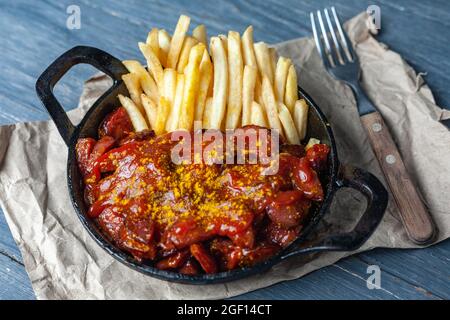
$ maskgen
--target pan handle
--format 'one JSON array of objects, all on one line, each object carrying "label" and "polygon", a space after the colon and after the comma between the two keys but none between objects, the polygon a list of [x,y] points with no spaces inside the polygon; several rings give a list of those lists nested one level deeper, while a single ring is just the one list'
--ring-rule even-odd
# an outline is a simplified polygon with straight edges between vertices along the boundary
[{"label": "pan handle", "polygon": [[56,84],[64,75],[69,70],[75,65],[82,63],[89,64],[110,76],[113,80],[115,85],[121,80],[121,76],[128,72],[120,60],[101,50],[96,48],[85,46],[76,46],[63,54],[52,63],[40,76],[36,83],[36,91],[39,98],[55,123],[64,141],[68,145],[71,137],[75,128],[63,108],[57,100],[53,93],[53,89]]},{"label": "pan handle", "polygon": [[316,240],[313,242],[303,242],[282,254],[281,259],[283,259],[300,254],[321,251],[354,251],[361,247],[372,234],[375,230],[381,221],[388,203],[388,193],[381,182],[373,175],[365,170],[348,166],[342,166],[340,172],[340,177],[337,182],[337,188],[347,187],[352,188],[362,193],[367,199],[367,207],[364,213],[353,230],[347,233],[330,235],[323,239]]}]

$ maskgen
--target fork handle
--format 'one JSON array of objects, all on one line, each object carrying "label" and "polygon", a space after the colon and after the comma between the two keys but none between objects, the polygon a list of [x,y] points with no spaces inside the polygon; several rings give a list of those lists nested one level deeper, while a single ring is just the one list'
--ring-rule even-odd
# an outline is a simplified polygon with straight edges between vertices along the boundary
[{"label": "fork handle", "polygon": [[418,244],[423,245],[430,243],[434,238],[436,234],[436,228],[431,217],[419,195],[418,188],[413,182],[408,173],[398,150],[382,117],[379,112],[372,112],[361,117],[361,121],[367,132],[372,147],[375,153],[399,210],[401,219],[411,241]]}]

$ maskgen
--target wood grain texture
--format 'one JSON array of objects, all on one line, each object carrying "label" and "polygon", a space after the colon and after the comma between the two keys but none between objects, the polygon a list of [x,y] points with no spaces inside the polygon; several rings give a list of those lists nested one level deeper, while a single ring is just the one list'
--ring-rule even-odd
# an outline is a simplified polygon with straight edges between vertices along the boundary
[{"label": "wood grain texture", "polygon": [[[298,279],[278,284],[271,287],[255,291],[235,298],[236,299],[264,299],[268,294],[275,299],[291,299],[295,298],[306,299],[326,299],[332,296],[338,299],[360,300],[369,299],[401,300],[406,299],[439,300],[442,298],[427,290],[420,288],[392,274],[387,270],[381,268],[381,283],[379,289],[368,289],[366,281],[368,276],[367,271],[367,264],[355,257],[350,257],[335,264],[316,271],[305,277]],[[328,284],[324,287],[322,283]]]},{"label": "wood grain texture", "polygon": [[34,299],[34,293],[31,287],[29,279],[27,274],[24,268],[18,268],[17,263],[6,256],[0,254],[0,299]]},{"label": "wood grain texture", "polygon": [[378,249],[358,255],[358,258],[369,265],[378,265],[381,269],[383,274],[386,272],[409,283],[414,287],[415,291],[426,292],[430,293],[443,299],[449,299],[450,285],[450,269],[448,268],[450,261],[450,241],[446,241],[440,244],[425,249],[399,250],[392,250]]},{"label": "wood grain texture", "polygon": [[[256,39],[272,43],[310,35],[308,12],[335,4],[343,21],[366,9],[370,3],[381,6],[382,28],[379,39],[401,54],[419,72],[427,72],[426,80],[432,90],[439,105],[450,107],[450,92],[447,87],[450,80],[450,68],[448,38],[450,31],[450,2],[446,0],[413,1],[409,0],[318,0],[314,1],[306,0],[234,0],[230,1],[178,0],[125,1],[115,0],[44,0],[38,1],[16,0],[1,0],[0,5],[0,36],[2,40],[0,83],[0,125],[25,121],[44,120],[49,118],[34,93],[34,83],[42,71],[59,55],[75,45],[91,45],[104,50],[121,59],[142,59],[136,42],[144,40],[150,27],[165,28],[172,33],[180,13],[191,15],[193,25],[204,23],[210,35],[223,33],[229,30],[243,31],[248,24],[254,25]],[[381,249],[362,254],[313,273],[301,279],[280,284],[245,295],[240,297],[305,299],[310,298],[324,299],[339,298],[360,299],[397,297],[403,299],[450,298],[448,262],[450,254],[450,240],[424,250],[387,250]],[[12,238],[4,217],[0,213],[0,299],[11,298],[31,299],[33,295],[29,281],[21,261],[20,253]],[[77,106],[83,83],[96,70],[84,65],[73,68],[56,87],[56,94],[67,111]],[[362,278],[367,278],[365,271],[370,264],[380,265],[383,273],[382,287],[391,293],[368,290]],[[70,30],[66,27],[67,7],[72,4],[79,5],[81,10],[81,30]]]},{"label": "wood grain texture", "polygon": [[417,244],[426,244],[433,240],[436,234],[436,229],[429,213],[422,200],[418,190],[407,171],[401,156],[381,115],[377,112],[372,112],[361,117],[362,123],[368,135],[369,140],[394,198],[401,218],[404,226],[410,239]]}]

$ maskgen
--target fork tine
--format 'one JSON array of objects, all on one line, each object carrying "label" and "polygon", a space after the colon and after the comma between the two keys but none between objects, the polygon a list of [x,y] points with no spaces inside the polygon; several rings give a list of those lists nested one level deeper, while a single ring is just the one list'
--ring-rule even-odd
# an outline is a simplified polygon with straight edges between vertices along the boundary
[{"label": "fork tine", "polygon": [[331,7],[333,8],[331,8],[335,22],[336,25],[344,48],[344,51],[347,57],[350,62],[353,62],[354,60],[355,55],[351,46],[348,45],[347,37],[345,32],[344,32],[342,28],[341,23],[338,17],[334,6]]},{"label": "fork tine", "polygon": [[313,31],[314,37],[314,39],[316,43],[317,51],[319,51],[320,56],[322,59],[323,63],[326,67],[330,66],[330,62],[327,57],[325,48],[324,48],[321,39],[320,41],[320,37],[313,12],[310,13],[311,19],[311,23]]},{"label": "fork tine", "polygon": [[325,66],[329,65],[328,64],[326,57],[324,56],[322,44],[320,40],[320,38],[318,34],[315,19],[314,14],[312,11],[310,14],[311,23],[314,37],[314,38],[318,52],[322,59]]},{"label": "fork tine", "polygon": [[322,36],[325,44],[326,49],[325,52],[327,57],[329,61],[331,66],[334,68],[336,65],[333,58],[331,47],[329,42],[328,35],[325,28],[320,10],[318,10],[317,13],[318,18],[320,27],[322,32]]},{"label": "fork tine", "polygon": [[338,61],[341,65],[345,65],[345,62],[341,54],[341,47],[339,43],[334,29],[329,15],[328,9],[324,8],[326,9],[324,11],[328,27],[330,31],[334,44]]}]

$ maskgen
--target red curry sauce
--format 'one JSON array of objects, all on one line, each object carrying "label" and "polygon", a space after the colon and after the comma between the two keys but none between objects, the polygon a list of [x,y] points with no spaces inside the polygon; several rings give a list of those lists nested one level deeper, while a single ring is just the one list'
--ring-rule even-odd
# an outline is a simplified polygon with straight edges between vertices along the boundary
[{"label": "red curry sauce", "polygon": [[152,131],[134,132],[129,118],[123,108],[119,108],[105,118],[99,129],[99,140],[88,138],[79,139],[76,147],[78,163],[85,185],[85,201],[89,209],[88,214],[119,247],[133,255],[137,260],[154,260],[156,268],[176,271],[186,274],[213,273],[256,264],[269,258],[294,241],[300,234],[303,222],[312,203],[322,201],[324,196],[318,173],[326,169],[329,147],[323,144],[316,145],[306,151],[302,146],[284,145],[280,147],[277,173],[273,175],[261,175],[266,165],[258,164],[207,164],[203,162],[195,164],[174,164],[171,158],[171,150],[179,142],[173,141],[170,133],[156,137]]}]

